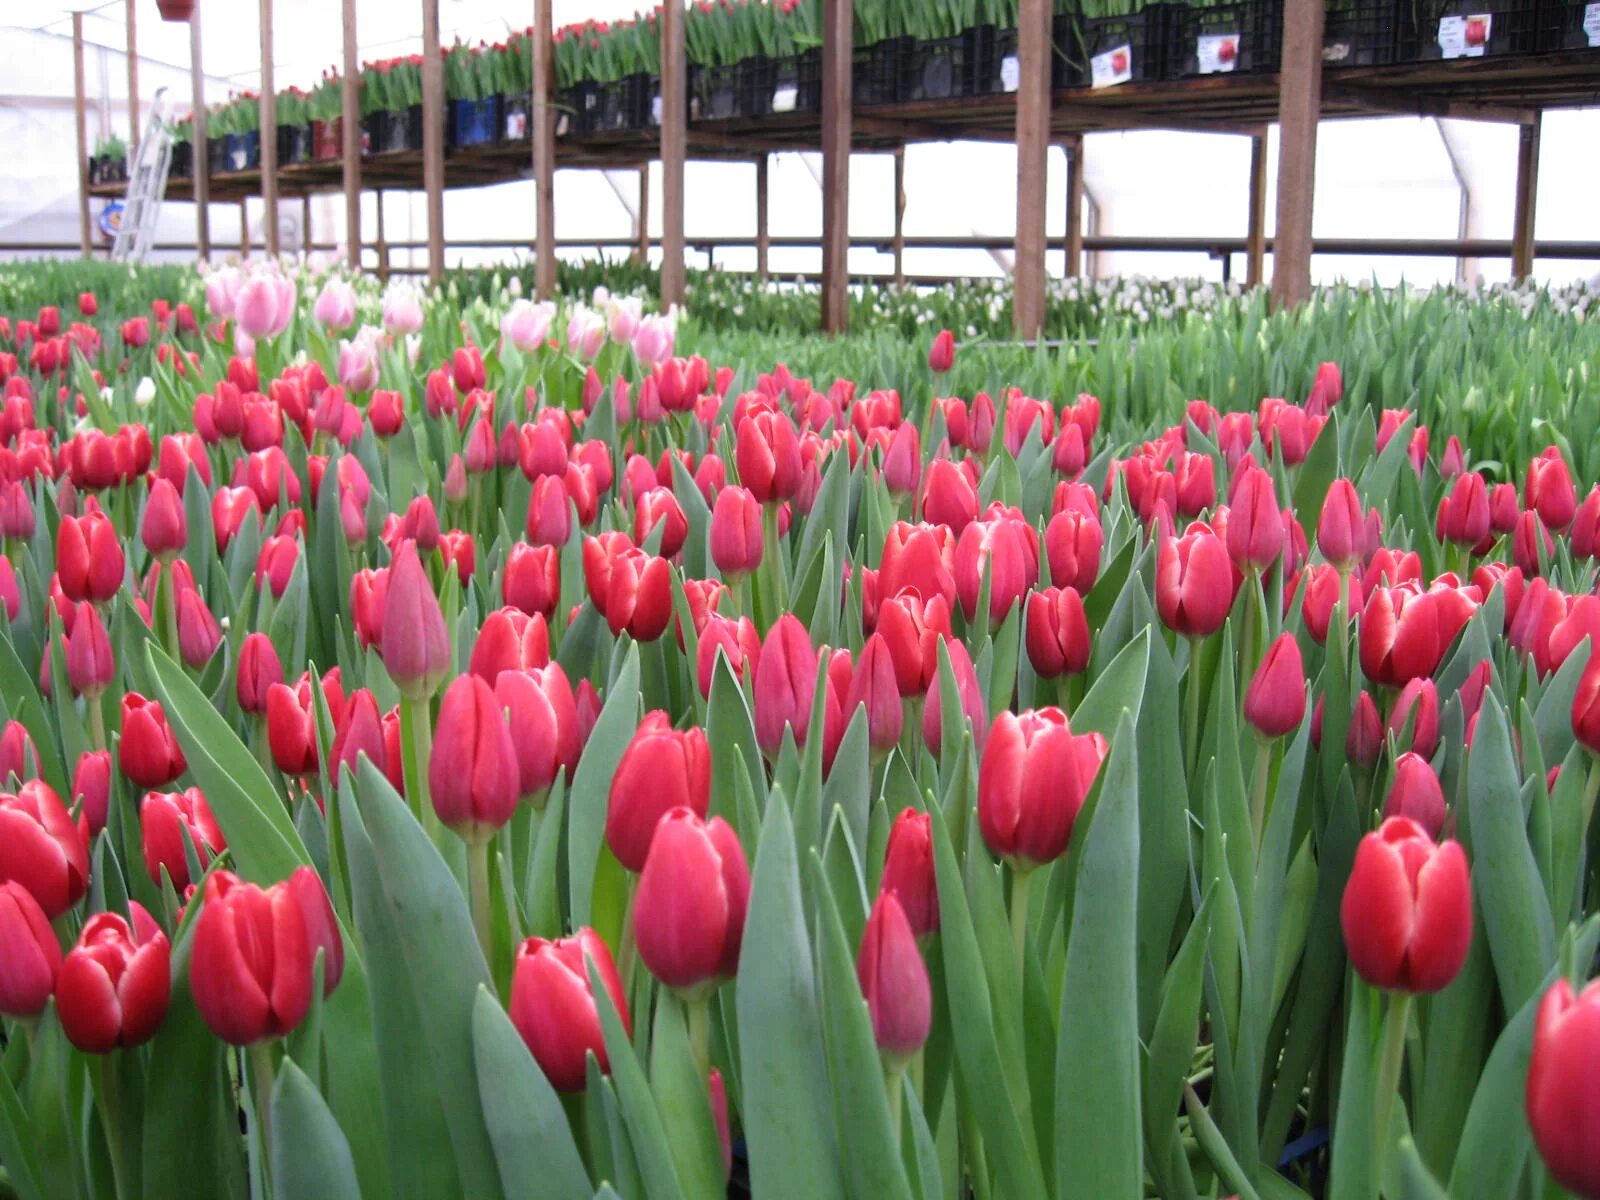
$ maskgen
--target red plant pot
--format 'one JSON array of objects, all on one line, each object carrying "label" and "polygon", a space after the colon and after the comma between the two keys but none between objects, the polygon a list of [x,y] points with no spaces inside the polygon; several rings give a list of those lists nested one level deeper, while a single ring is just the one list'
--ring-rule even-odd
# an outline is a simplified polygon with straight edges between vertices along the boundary
[{"label": "red plant pot", "polygon": [[157,0],[157,6],[163,20],[174,22],[188,22],[191,18],[196,5],[196,0]]}]

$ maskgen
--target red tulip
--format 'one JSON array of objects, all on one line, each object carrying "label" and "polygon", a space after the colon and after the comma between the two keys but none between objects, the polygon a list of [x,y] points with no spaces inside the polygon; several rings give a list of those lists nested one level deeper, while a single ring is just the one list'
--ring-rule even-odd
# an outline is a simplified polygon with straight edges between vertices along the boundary
[{"label": "red tulip", "polygon": [[180,658],[193,670],[201,670],[210,660],[221,640],[221,630],[217,621],[197,589],[191,586],[178,591],[176,598],[178,635]]},{"label": "red tulip", "polygon": [[81,804],[79,815],[79,826],[85,841],[89,841],[105,827],[109,811],[111,759],[109,751],[101,750],[81,753],[75,768],[72,784],[72,796],[75,804]]},{"label": "red tulip", "polygon": [[49,917],[55,918],[76,903],[86,892],[90,873],[86,840],[56,793],[42,780],[34,779],[21,784],[16,792],[0,792],[0,880],[14,881],[27,889]]},{"label": "red tulip", "polygon": [[1560,977],[1546,992],[1537,1010],[1525,1094],[1527,1121],[1542,1160],[1552,1177],[1565,1189],[1586,1200],[1600,1197],[1600,1107],[1595,1103],[1596,1081],[1600,1079],[1600,981],[1591,982],[1576,996],[1568,980]]},{"label": "red tulip", "polygon": [[1545,526],[1555,530],[1564,530],[1572,521],[1577,509],[1576,493],[1568,467],[1557,448],[1552,446],[1529,463],[1524,485],[1523,502],[1525,509],[1536,512]]},{"label": "red tulip", "polygon": [[931,370],[939,375],[945,373],[952,369],[955,355],[955,344],[952,332],[946,329],[939,332],[931,345],[929,353],[929,365]]},{"label": "red tulip", "polygon": [[902,696],[909,697],[923,695],[938,675],[938,643],[953,636],[948,605],[942,596],[934,596],[925,602],[917,591],[907,588],[881,601],[874,629],[885,641],[894,664],[896,679]]},{"label": "red tulip", "polygon": [[1384,746],[1384,725],[1370,693],[1360,692],[1357,698],[1346,736],[1346,756],[1359,767],[1370,769],[1376,765]]},{"label": "red tulip", "polygon": [[1108,749],[1100,734],[1073,735],[1065,714],[1056,707],[1018,713],[1002,712],[993,722],[984,747],[979,777],[978,802],[979,826],[990,849],[1022,871],[1052,861],[1066,852],[1075,821]]},{"label": "red tulip", "polygon": [[122,585],[125,572],[124,554],[114,526],[104,512],[94,511],[82,517],[63,516],[57,533],[56,554],[57,573],[63,593],[72,601],[88,600],[97,603],[111,599]]},{"label": "red tulip", "polygon": [[150,792],[144,796],[140,810],[143,855],[147,871],[156,887],[160,888],[163,870],[172,880],[175,891],[181,895],[190,884],[199,881],[191,878],[187,863],[184,835],[186,831],[199,865],[203,871],[213,856],[226,848],[226,842],[200,789],[192,787],[181,792],[168,793]]},{"label": "red tulip", "polygon": [[881,633],[869,636],[854,665],[851,684],[844,701],[844,719],[847,726],[858,707],[865,706],[867,712],[869,743],[874,750],[885,753],[900,741],[904,718],[893,658]]},{"label": "red tulip", "polygon": [[371,762],[387,775],[390,769],[382,719],[374,697],[369,689],[359,689],[350,695],[345,703],[343,717],[336,725],[334,738],[329,750],[328,770],[331,777],[338,778],[341,768],[348,766],[353,773],[357,770],[360,755],[365,754]]},{"label": "red tulip", "polygon": [[159,702],[130,691],[123,695],[121,706],[121,733],[119,751],[119,765],[123,774],[140,789],[157,789],[179,777],[187,767],[186,760]]},{"label": "red tulip", "polygon": [[431,697],[451,669],[451,642],[440,606],[414,545],[407,543],[399,549],[390,568],[382,618],[382,649],[384,665],[401,694],[416,702]]},{"label": "red tulip", "polygon": [[287,880],[265,889],[245,882],[227,870],[218,870],[207,878],[200,916],[196,919],[189,968],[190,984],[197,1010],[213,1033],[228,1044],[243,1045],[284,1036],[302,1022],[311,1004],[316,943],[301,900]]},{"label": "red tulip", "polygon": [[880,892],[893,894],[900,903],[913,933],[917,937],[939,930],[940,914],[931,833],[931,814],[908,807],[901,812],[890,829],[883,872],[879,884]]},{"label": "red tulip", "polygon": [[666,986],[695,995],[705,994],[736,974],[750,887],[748,866],[736,833],[719,817],[705,822],[689,808],[675,808],[663,815],[656,826],[634,900],[635,937],[641,962]]},{"label": "red tulip", "polygon": [[284,683],[285,678],[282,664],[274,644],[267,634],[257,631],[247,635],[241,644],[236,679],[236,695],[242,710],[253,715],[266,714],[268,693],[273,685]]},{"label": "red tulip", "polygon": [[518,758],[495,691],[480,676],[470,674],[457,677],[443,694],[429,767],[429,787],[433,806],[442,823],[468,842],[483,842],[492,837],[513,815],[520,795]]},{"label": "red tulip", "polygon": [[1348,573],[1363,556],[1364,518],[1360,499],[1353,484],[1347,478],[1337,478],[1329,487],[1317,524],[1317,545],[1324,558],[1344,573]]},{"label": "red tulip", "polygon": [[529,617],[519,609],[506,607],[491,612],[480,629],[469,660],[468,672],[493,685],[501,672],[546,666],[550,660],[549,630],[543,616]]},{"label": "red tulip", "polygon": [[920,1051],[930,1032],[932,1011],[931,985],[915,936],[895,892],[884,891],[877,897],[866,925],[857,962],[858,979],[871,1016],[874,1037],[881,1054],[892,1062],[903,1062]]},{"label": "red tulip", "polygon": [[316,719],[310,681],[303,680],[293,688],[283,683],[269,685],[265,710],[269,748],[277,768],[288,776],[309,775],[317,770],[318,760]]},{"label": "red tulip", "polygon": [[1600,485],[1596,485],[1588,494],[1578,508],[1569,532],[1571,549],[1574,556],[1581,559],[1594,559],[1600,556]]},{"label": "red tulip", "polygon": [[[1387,732],[1395,735],[1400,744],[1425,759],[1431,758],[1439,742],[1439,700],[1436,686],[1431,679],[1419,678],[1410,681],[1402,689],[1391,711],[1387,724]],[[1409,723],[1410,727],[1409,742],[1405,735]]]},{"label": "red tulip", "polygon": [[1210,635],[1222,627],[1233,605],[1239,580],[1222,539],[1204,526],[1187,532],[1182,538],[1163,540],[1158,551],[1155,589],[1158,612],[1163,623],[1180,634],[1193,637]]},{"label": "red tulip", "polygon": [[992,504],[989,517],[968,525],[958,541],[954,562],[954,576],[962,608],[969,622],[977,620],[977,607],[985,572],[990,580],[989,622],[996,627],[1002,622],[1013,605],[1019,604],[1026,593],[1038,580],[1039,552],[1037,535],[1033,527],[1015,510]]},{"label": "red tulip", "polygon": [[115,678],[115,663],[109,634],[97,608],[88,601],[81,601],[76,608],[69,635],[66,640],[65,657],[69,684],[74,694],[83,696],[92,703],[97,701]]},{"label": "red tulip", "polygon": [[1483,477],[1475,473],[1458,475],[1448,496],[1441,500],[1436,523],[1436,533],[1439,538],[1462,546],[1477,547],[1489,536],[1491,526],[1489,492]]},{"label": "red tulip", "polygon": [[1088,667],[1090,656],[1090,631],[1080,595],[1075,589],[1053,587],[1031,593],[1027,602],[1025,639],[1028,656],[1035,671],[1041,678],[1048,679],[1081,672]]},{"label": "red tulip", "polygon": [[709,538],[712,561],[725,579],[734,582],[753,572],[760,566],[764,551],[761,506],[749,489],[738,486],[726,486],[718,493],[711,517]]},{"label": "red tulip", "polygon": [[688,521],[675,496],[669,488],[657,486],[646,490],[637,497],[635,503],[634,536],[636,542],[643,546],[655,530],[660,529],[659,554],[666,559],[677,555],[688,535]]},{"label": "red tulip", "polygon": [[1341,922],[1350,959],[1357,972],[1373,987],[1416,993],[1437,992],[1452,981],[1464,961],[1472,936],[1472,906],[1468,862],[1459,844],[1450,839],[1438,845],[1420,825],[1404,817],[1392,817],[1361,839],[1341,904]]},{"label": "red tulip", "polygon": [[1572,703],[1571,722],[1575,738],[1592,754],[1600,755],[1600,654],[1594,654],[1581,677]]},{"label": "red tulip", "polygon": [[793,424],[786,415],[770,411],[762,411],[745,417],[738,423],[734,457],[741,483],[763,504],[793,499],[799,491],[802,469],[799,440]]},{"label": "red tulip", "polygon": [[1400,754],[1395,763],[1393,781],[1385,801],[1383,812],[1384,818],[1405,817],[1416,823],[1431,838],[1437,838],[1443,828],[1446,814],[1446,803],[1438,777],[1425,759],[1414,752]]},{"label": "red tulip", "polygon": [[217,550],[219,554],[224,554],[246,519],[253,516],[259,526],[262,516],[260,504],[253,490],[243,487],[220,487],[213,496],[211,510]]},{"label": "red tulip", "polygon": [[1518,519],[1513,535],[1513,560],[1527,578],[1543,574],[1543,569],[1555,553],[1554,542],[1549,530],[1536,511],[1530,509],[1523,512]]},{"label": "red tulip", "polygon": [[817,653],[803,624],[792,614],[786,613],[775,622],[762,644],[754,680],[754,721],[758,744],[769,758],[776,759],[782,745],[785,727],[793,728],[796,744],[803,747],[809,729],[817,676]]},{"label": "red tulip", "polygon": [[709,700],[717,654],[721,652],[727,659],[736,679],[743,681],[752,678],[760,657],[761,641],[753,623],[746,617],[735,619],[712,615],[699,633],[697,657],[697,683],[702,697]]},{"label": "red tulip", "polygon": [[1361,614],[1359,625],[1359,658],[1364,673],[1375,683],[1400,687],[1414,678],[1433,675],[1447,649],[1469,617],[1474,606],[1470,599],[1453,590],[1436,590],[1420,594],[1402,589],[1375,588]]},{"label": "red tulip", "polygon": [[16,881],[0,882],[0,944],[5,950],[0,955],[0,1014],[12,1017],[33,1017],[41,1013],[53,994],[62,959],[59,943],[48,917],[30,892]]},{"label": "red tulip", "polygon": [[298,539],[290,534],[279,534],[268,538],[262,545],[255,573],[255,586],[259,589],[266,582],[274,599],[281,599],[288,586],[299,558],[300,550]]},{"label": "red tulip", "polygon": [[547,618],[553,613],[560,594],[560,558],[557,548],[550,546],[535,546],[518,542],[510,547],[501,575],[501,594],[504,603],[531,615],[538,614]]},{"label": "red tulip", "polygon": [[170,945],[166,936],[135,901],[135,928],[114,912],[100,912],[86,921],[76,946],[62,961],[57,980],[56,1007],[66,1038],[85,1053],[102,1053],[139,1045],[153,1037],[166,1015],[171,988]]},{"label": "red tulip", "polygon": [[38,752],[32,738],[27,729],[20,721],[14,719],[7,722],[0,732],[0,787],[13,775],[21,782],[38,775]]},{"label": "red tulip", "polygon": [[626,1030],[631,1036],[631,1017],[622,983],[608,947],[591,928],[584,927],[571,936],[553,941],[530,937],[518,949],[514,960],[509,1017],[553,1087],[567,1093],[583,1091],[586,1079],[588,1054],[594,1053],[602,1073],[610,1070],[589,970],[591,962]]},{"label": "red tulip", "polygon": [[507,713],[518,769],[520,794],[531,799],[536,808],[541,808],[558,772],[564,770],[570,774],[575,769],[581,749],[575,698],[566,674],[557,663],[546,667],[501,672],[494,686],[496,703]]},{"label": "red tulip", "polygon": [[903,497],[913,495],[921,479],[922,463],[919,432],[915,424],[905,422],[895,429],[884,452],[882,473],[884,482],[893,497]]},{"label": "red tulip", "polygon": [[464,396],[474,390],[483,388],[486,380],[485,367],[481,353],[476,346],[466,345],[455,348],[452,361],[453,381],[457,390]]},{"label": "red tulip", "polygon": [[1230,557],[1239,569],[1265,571],[1284,550],[1282,511],[1278,502],[1274,481],[1269,473],[1259,467],[1247,467],[1234,481],[1231,489],[1227,527],[1227,547]]},{"label": "red tulip", "polygon": [[673,730],[666,712],[658,710],[646,715],[620,760],[611,782],[605,831],[607,843],[617,859],[628,871],[642,872],[657,822],[669,810],[683,806],[703,818],[709,806],[711,773],[710,753],[704,730],[697,727],[684,731]]},{"label": "red tulip", "polygon": [[80,313],[84,316],[94,316],[98,310],[97,298],[93,292],[86,291],[79,294],[78,303]]},{"label": "red tulip", "polygon": [[954,568],[957,541],[948,527],[937,525],[914,525],[900,521],[892,526],[885,540],[878,579],[879,595],[892,596],[909,587],[914,589],[926,600],[937,595],[943,597],[947,605],[954,605],[957,596]]},{"label": "red tulip", "polygon": [[936,459],[928,465],[921,507],[922,519],[930,523],[947,526],[956,537],[978,516],[979,504],[977,485],[964,467],[947,459]]},{"label": "red tulip", "polygon": [[1243,707],[1245,719],[1262,736],[1269,739],[1281,737],[1299,727],[1306,711],[1306,680],[1299,646],[1292,634],[1284,632],[1272,643],[1247,687]]}]

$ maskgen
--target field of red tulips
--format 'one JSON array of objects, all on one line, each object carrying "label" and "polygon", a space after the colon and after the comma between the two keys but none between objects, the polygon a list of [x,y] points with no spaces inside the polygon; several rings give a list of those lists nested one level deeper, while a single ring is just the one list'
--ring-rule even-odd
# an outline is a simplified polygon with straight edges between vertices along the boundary
[{"label": "field of red tulips", "polygon": [[[770,1197],[1535,1200],[1600,1193],[1600,865],[1592,819],[1600,782],[1600,489],[1574,467],[1596,461],[1590,431],[1518,417],[1549,450],[1492,459],[1431,395],[1392,410],[1345,388],[1370,362],[1278,363],[1281,397],[1191,398],[1136,432],[1105,397],[954,389],[973,347],[932,330],[896,391],[870,374],[802,377],[777,362],[709,361],[636,299],[473,301],[262,265],[220,270],[137,312],[85,293],[0,319],[0,1197]],[[1594,362],[1549,382],[1599,404]],[[1149,378],[1102,347],[1097,370]]]}]

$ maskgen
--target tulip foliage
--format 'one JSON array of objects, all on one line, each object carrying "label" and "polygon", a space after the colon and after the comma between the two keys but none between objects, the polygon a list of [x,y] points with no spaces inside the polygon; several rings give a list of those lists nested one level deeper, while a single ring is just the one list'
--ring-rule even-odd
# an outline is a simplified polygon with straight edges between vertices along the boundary
[{"label": "tulip foliage", "polygon": [[[1584,981],[1600,944],[1600,886],[1589,838],[1600,777],[1600,602],[1594,591],[1600,492],[1559,444],[1493,460],[1416,413],[1346,396],[1335,326],[1321,368],[1284,360],[1273,397],[1232,412],[1195,399],[1139,430],[1095,394],[951,393],[985,350],[941,335],[899,381],[704,358],[638,301],[451,303],[326,281],[263,265],[208,278],[203,323],[166,319],[112,349],[43,312],[7,320],[0,458],[0,1190],[23,1197],[309,1196],[940,1197],[1531,1197],[1600,1195],[1600,1001]],[[131,315],[78,303],[110,329]],[[1098,362],[1107,380],[1150,364]]]}]

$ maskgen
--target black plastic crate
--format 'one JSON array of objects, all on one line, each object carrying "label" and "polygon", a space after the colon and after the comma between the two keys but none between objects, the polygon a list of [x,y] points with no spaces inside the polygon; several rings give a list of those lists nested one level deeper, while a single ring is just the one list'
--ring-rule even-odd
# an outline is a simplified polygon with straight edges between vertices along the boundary
[{"label": "black plastic crate", "polygon": [[1356,3],[1329,10],[1326,15],[1323,42],[1323,64],[1329,68],[1392,65],[1396,60],[1399,37],[1398,10],[1394,3],[1383,0],[1360,0]]},{"label": "black plastic crate", "polygon": [[[1168,51],[1175,75],[1194,76],[1211,73],[1269,73],[1278,71],[1283,33],[1283,8],[1276,0],[1236,0],[1236,2],[1188,9],[1183,13],[1178,40]],[[1209,52],[1202,57],[1202,47],[1208,47]],[[1217,39],[1205,44],[1201,39]]]},{"label": "black plastic crate", "polygon": [[728,120],[740,114],[741,64],[692,67],[690,71],[690,98],[691,118],[699,120]]},{"label": "black plastic crate", "polygon": [[1440,39],[1444,21],[1459,22],[1463,43],[1474,51],[1461,57],[1487,57],[1532,53],[1539,49],[1540,9],[1545,0],[1455,0],[1443,5],[1426,2],[1407,4],[1402,1],[1399,61],[1437,61],[1445,58]]},{"label": "black plastic crate", "polygon": [[1545,0],[1539,20],[1538,48],[1542,50],[1600,49],[1600,0]]},{"label": "black plastic crate", "polygon": [[1058,13],[1052,19],[1052,53],[1051,84],[1053,89],[1087,84],[1089,68],[1085,50],[1082,22],[1075,13]]},{"label": "black plastic crate", "polygon": [[277,161],[280,166],[305,163],[311,160],[312,141],[309,125],[280,125],[276,126],[276,143]]},{"label": "black plastic crate", "polygon": [[1114,54],[1125,48],[1128,54],[1127,71],[1130,82],[1154,82],[1176,77],[1180,73],[1182,62],[1182,34],[1189,7],[1183,4],[1155,3],[1131,14],[1082,20],[1077,31],[1078,45],[1075,55],[1069,52],[1067,86],[1092,86],[1094,59],[1103,54]]},{"label": "black plastic crate", "polygon": [[862,105],[895,104],[911,98],[918,40],[910,36],[882,40],[866,48],[855,64],[853,90],[855,103]]},{"label": "black plastic crate", "polygon": [[193,173],[193,142],[179,142],[172,146],[169,170],[169,176],[173,178],[190,178]]},{"label": "black plastic crate", "polygon": [[905,58],[902,76],[902,100],[916,101],[958,98],[964,94],[965,37],[959,35],[954,37],[916,41]]},{"label": "black plastic crate", "polygon": [[1016,29],[1001,29],[991,25],[969,28],[963,35],[962,91],[966,96],[979,96],[1016,91],[1019,81],[1018,38]]},{"label": "black plastic crate", "polygon": [[822,53],[820,48],[812,48],[794,57],[793,64],[796,90],[795,112],[820,112],[822,104]]}]

